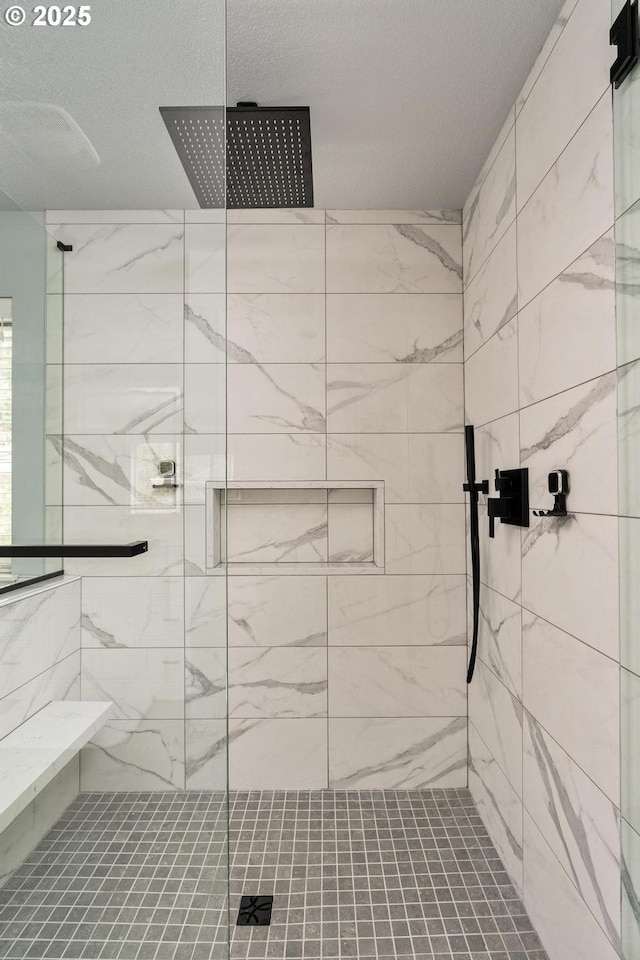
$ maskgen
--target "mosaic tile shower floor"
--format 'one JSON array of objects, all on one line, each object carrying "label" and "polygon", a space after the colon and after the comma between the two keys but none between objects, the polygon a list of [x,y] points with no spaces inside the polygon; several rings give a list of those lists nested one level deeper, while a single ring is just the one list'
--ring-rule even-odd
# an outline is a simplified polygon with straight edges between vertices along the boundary
[{"label": "mosaic tile shower floor", "polygon": [[[232,927],[231,960],[304,958],[378,960],[548,960],[487,834],[467,790],[428,791],[298,792],[233,793],[228,837],[232,852],[230,883],[232,925],[241,893],[275,894],[272,925],[260,928]],[[118,960],[221,960],[227,956],[227,808],[221,794],[191,792],[182,794],[82,794],[0,892],[0,954],[2,958]]]}]

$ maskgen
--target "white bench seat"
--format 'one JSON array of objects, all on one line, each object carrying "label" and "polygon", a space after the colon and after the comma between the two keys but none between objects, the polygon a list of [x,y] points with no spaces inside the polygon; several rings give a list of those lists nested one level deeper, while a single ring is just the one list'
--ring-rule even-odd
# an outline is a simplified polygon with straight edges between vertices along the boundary
[{"label": "white bench seat", "polygon": [[4,830],[33,800],[105,723],[112,714],[113,706],[111,702],[52,701],[6,736],[0,742],[0,833]]}]

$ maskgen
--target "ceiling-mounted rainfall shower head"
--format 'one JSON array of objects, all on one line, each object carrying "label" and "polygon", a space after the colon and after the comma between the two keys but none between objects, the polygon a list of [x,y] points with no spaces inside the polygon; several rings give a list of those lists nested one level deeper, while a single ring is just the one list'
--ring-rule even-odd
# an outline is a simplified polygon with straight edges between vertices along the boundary
[{"label": "ceiling-mounted rainfall shower head", "polygon": [[160,111],[200,206],[206,208],[313,207],[310,119],[309,107],[260,107],[253,103],[241,103],[235,108],[209,107],[161,107]]}]

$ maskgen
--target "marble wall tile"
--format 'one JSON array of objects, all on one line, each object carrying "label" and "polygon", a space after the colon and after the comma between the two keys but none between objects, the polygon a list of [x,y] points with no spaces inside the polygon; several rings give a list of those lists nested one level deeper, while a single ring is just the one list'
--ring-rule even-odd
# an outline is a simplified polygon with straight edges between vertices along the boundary
[{"label": "marble wall tile", "polygon": [[216,577],[207,578],[186,576],[184,582],[185,624],[185,647],[225,647],[227,643],[227,604],[225,579]]},{"label": "marble wall tile", "polygon": [[393,224],[389,225],[328,225],[326,260],[327,293],[460,293],[462,286],[461,231],[458,225],[428,225]]},{"label": "marble wall tile", "polygon": [[[218,719],[192,719],[185,722],[186,744],[185,785],[187,790],[201,790],[226,792],[228,788],[227,753],[227,738],[226,721]],[[226,865],[222,864],[223,870]]]},{"label": "marble wall tile", "polygon": [[230,433],[297,433],[302,432],[321,433],[325,432],[325,365],[314,364],[271,364],[262,366],[255,364],[237,364],[229,366],[227,371],[228,427]]},{"label": "marble wall tile", "polygon": [[532,820],[525,811],[524,824],[524,905],[535,928],[551,960],[570,957],[574,960],[616,960],[618,954],[560,865]]},{"label": "marble wall tile", "polygon": [[418,505],[390,505],[386,507],[386,528],[385,533],[387,573],[398,574],[448,574],[465,573],[464,509],[462,505]]},{"label": "marble wall tile", "polygon": [[329,434],[327,438],[327,468],[329,477],[344,480],[366,480],[377,479],[385,481],[385,502],[390,503],[449,503],[462,502],[464,496],[462,490],[464,443],[462,435],[427,434]]},{"label": "marble wall tile", "polygon": [[227,357],[226,340],[226,298],[224,293],[186,293],[183,304],[184,320],[184,353],[185,363],[224,363]]},{"label": "marble wall tile", "polygon": [[596,786],[529,713],[525,710],[524,739],[524,801],[527,810],[582,897],[615,947],[620,946],[620,905],[619,888],[620,866],[619,850],[620,844],[619,815],[616,807]]},{"label": "marble wall tile", "polygon": [[158,719],[176,719],[184,716],[184,653],[182,649],[173,648],[155,649],[98,649],[84,648],[82,656],[82,673],[81,678],[82,700],[112,700],[115,705],[114,717],[121,720]]},{"label": "marble wall tile", "polygon": [[461,210],[414,210],[410,211],[404,210],[382,209],[384,210],[326,210],[326,223],[369,224],[428,224],[445,223],[459,224],[461,220]]},{"label": "marble wall tile", "polygon": [[328,561],[338,563],[350,562],[371,563],[374,559],[374,519],[371,505],[366,503],[330,503],[328,505]]},{"label": "marble wall tile", "polygon": [[622,820],[621,838],[622,842],[622,917],[621,924],[623,957],[630,958],[640,951],[640,914],[639,907],[640,899],[638,895],[640,891],[640,836],[626,821]]},{"label": "marble wall tile", "polygon": [[329,647],[329,703],[331,717],[361,717],[458,716],[466,713],[466,695],[464,669],[466,650],[460,647]]},{"label": "marble wall tile", "polygon": [[620,579],[620,661],[621,665],[640,675],[640,651],[637,639],[637,626],[640,621],[640,591],[638,591],[636,570],[640,561],[640,518],[621,518],[619,522],[619,557]]},{"label": "marble wall tile", "polygon": [[65,294],[88,293],[183,293],[183,251],[184,229],[182,224],[124,224],[78,224],[58,226],[53,230],[55,238],[73,246],[73,252],[65,256]]},{"label": "marble wall tile", "polygon": [[504,596],[486,587],[481,587],[478,640],[478,655],[496,676],[518,699],[522,700],[522,642],[521,607]]},{"label": "marble wall tile", "polygon": [[327,296],[327,346],[328,360],[333,363],[352,362],[397,362],[401,363],[462,362],[462,302],[459,294],[410,294],[331,294]]},{"label": "marble wall tile", "polygon": [[227,229],[227,288],[229,293],[323,293],[325,288],[325,227],[320,225],[229,225]]},{"label": "marble wall tile", "polygon": [[518,342],[517,317],[506,324],[465,363],[465,400],[467,421],[479,425],[498,419],[518,409]]},{"label": "marble wall tile", "polygon": [[187,295],[198,293],[224,293],[226,288],[226,267],[225,252],[226,228],[224,224],[186,224],[184,238],[185,256],[185,291]]},{"label": "marble wall tile", "polygon": [[520,414],[521,452],[521,465],[529,469],[529,494],[532,507],[550,509],[554,500],[548,492],[548,473],[561,466],[569,469],[570,477],[570,489],[568,507],[571,511],[616,514],[618,505],[617,470],[616,373],[611,373],[521,410]]},{"label": "marble wall tile", "polygon": [[516,234],[515,224],[512,224],[464,290],[464,351],[466,360],[509,321],[517,311]]},{"label": "marble wall tile", "polygon": [[[41,662],[35,663],[32,659],[32,674],[38,671],[36,675],[15,689],[0,698],[0,737],[4,737],[18,726],[53,700],[80,700],[80,653],[79,648],[43,671]],[[58,625],[55,619],[49,625],[49,630],[54,625]]]},{"label": "marble wall tile", "polygon": [[522,801],[511,785],[472,723],[469,723],[469,748],[468,761],[469,789],[511,880],[522,897],[523,883],[523,810]]},{"label": "marble wall tile", "polygon": [[325,296],[321,294],[231,294],[227,299],[228,363],[323,363],[325,358]]},{"label": "marble wall tile", "polygon": [[523,579],[523,606],[615,659],[619,656],[618,623],[618,530],[616,517],[570,514],[565,518],[535,520],[523,539],[522,575]]},{"label": "marble wall tile", "polygon": [[224,434],[226,425],[227,408],[231,408],[232,399],[227,396],[227,385],[224,365],[217,363],[191,363],[184,366],[184,434]]},{"label": "marble wall tile", "polygon": [[329,719],[329,785],[331,789],[426,789],[448,787],[465,787],[467,782],[466,745],[466,717]]},{"label": "marble wall tile", "polygon": [[523,614],[523,700],[525,708],[615,804],[619,799],[619,718],[618,667],[615,662],[585,644],[525,610]]},{"label": "marble wall tile", "polygon": [[463,258],[465,283],[469,283],[473,278],[512,222],[515,216],[515,131],[512,126],[482,183],[480,189],[473,197],[465,214],[463,233]]},{"label": "marble wall tile", "polygon": [[[0,605],[0,697],[4,697],[79,649],[80,645],[80,582],[75,581],[50,590],[39,591],[19,601]],[[26,696],[31,696],[31,691],[24,691]]]},{"label": "marble wall tile", "polygon": [[[496,138],[487,156],[472,188],[464,204],[462,215],[462,222],[465,228],[471,210],[475,208],[476,199],[501,149],[512,130],[515,120],[515,108],[511,106]],[[470,279],[465,276],[465,283]]]},{"label": "marble wall tile", "polygon": [[618,365],[626,364],[640,357],[640,325],[637,320],[640,315],[640,244],[638,240],[640,236],[640,203],[637,203],[617,219],[615,228],[616,254],[616,296]]},{"label": "marble wall tile", "polygon": [[640,435],[640,362],[636,361],[618,369],[617,374],[618,436],[619,506],[620,516],[635,517],[640,516],[640,497],[637,480],[637,461],[638,439]]},{"label": "marble wall tile", "polygon": [[382,577],[331,576],[327,578],[328,600],[329,646],[382,646],[394,644],[401,646],[419,645],[452,646],[466,645],[466,618],[464,604],[464,576],[417,576],[397,575]]},{"label": "marble wall tile", "polygon": [[47,224],[142,224],[183,224],[185,217],[185,210],[147,210],[137,209],[134,210],[46,210],[46,220]]},{"label": "marble wall tile", "polygon": [[[611,22],[610,5],[599,0],[580,0],[561,34],[535,84],[520,111],[516,123],[517,145],[517,192],[519,209],[524,205],[602,95],[610,87],[609,70],[611,62],[611,51],[609,43],[609,29]],[[548,108],[552,101],[553,109]]]},{"label": "marble wall tile", "polygon": [[561,9],[543,45],[515,103],[516,115],[520,112],[543,69],[567,22],[579,0],[566,0]]},{"label": "marble wall tile", "polygon": [[327,652],[319,648],[297,649],[275,647],[271,648],[230,648],[229,653],[229,716],[236,718],[296,718],[325,717],[327,713]]},{"label": "marble wall tile", "polygon": [[184,661],[185,671],[184,683],[185,715],[187,720],[208,719],[225,719],[227,714],[227,651],[223,648],[192,647],[186,652]]},{"label": "marble wall tile", "polygon": [[522,798],[522,738],[523,716],[522,704],[497,678],[482,661],[477,661],[473,680],[468,689],[469,698],[468,707],[470,720],[518,796]]},{"label": "marble wall tile", "polygon": [[147,435],[139,434],[117,435],[76,435],[66,434],[63,447],[57,439],[50,442],[63,454],[63,476],[64,504],[78,506],[122,505],[151,509],[158,507],[173,507],[181,502],[181,488],[155,488],[152,483],[159,478],[158,466],[161,460],[174,460],[180,472],[182,435]]},{"label": "marble wall tile", "polygon": [[66,434],[122,434],[177,433],[182,431],[182,367],[178,364],[134,364],[120,365],[98,364],[70,364],[64,368],[64,428]]},{"label": "marble wall tile", "polygon": [[227,475],[229,480],[237,480],[260,479],[264,481],[277,480],[305,480],[326,479],[326,437],[322,434],[284,434],[227,434]]},{"label": "marble wall tile", "polygon": [[228,210],[221,208],[215,208],[193,209],[184,209],[184,215],[185,223],[227,223]]},{"label": "marble wall tile", "polygon": [[184,564],[185,576],[205,576],[207,567],[207,544],[206,509],[204,505],[187,505],[183,510],[184,531]]},{"label": "marble wall tile", "polygon": [[267,208],[257,209],[231,209],[223,211],[229,224],[325,224],[325,210],[315,208]]},{"label": "marble wall tile", "polygon": [[640,727],[640,677],[626,669],[621,669],[620,676],[621,726],[620,731],[621,759],[621,776],[620,807],[622,815],[636,831],[640,829],[640,772],[637,761],[638,751],[638,731]]},{"label": "marble wall tile", "polygon": [[323,718],[279,719],[234,719],[229,720],[229,788],[233,790],[308,790],[327,788],[327,720]]},{"label": "marble wall tile", "polygon": [[[633,71],[619,89],[615,90],[613,107],[614,113],[614,125],[616,132],[616,146],[614,159],[615,167],[615,198],[616,216],[618,217],[640,198],[640,177],[638,167],[638,153],[640,146],[640,129],[638,123],[638,111],[640,99],[640,85],[637,72]],[[624,4],[624,0],[612,0],[612,15],[614,18]]]},{"label": "marble wall tile", "polygon": [[230,576],[228,585],[229,646],[256,647],[292,646],[297,647],[325,646],[327,642],[327,613],[326,578],[321,576],[290,577],[286,576],[268,577],[238,577]]},{"label": "marble wall tile", "polygon": [[517,223],[518,243],[518,274],[519,304],[524,306],[613,225],[612,121],[610,93],[606,92],[519,214]]},{"label": "marble wall tile", "polygon": [[616,364],[614,266],[614,246],[613,233],[608,231],[520,311],[518,319],[519,347],[519,381],[521,405],[532,403],[592,379],[614,368]]},{"label": "marble wall tile", "polygon": [[67,294],[64,299],[64,312],[65,362],[86,364],[161,363],[165,364],[181,362],[183,347],[183,298],[181,294],[128,293],[124,294]]},{"label": "marble wall tile", "polygon": [[70,543],[129,543],[141,540],[148,540],[149,552],[130,558],[66,558],[65,569],[69,575],[95,576],[181,576],[183,572],[182,516],[179,507],[145,510],[121,506],[94,507],[70,506],[64,509],[65,539]]},{"label": "marble wall tile", "polygon": [[226,451],[227,439],[224,434],[186,434],[184,438],[184,483],[183,492],[184,502],[190,504],[201,504],[205,502],[205,482],[213,480],[224,482],[226,475]]},{"label": "marble wall tile", "polygon": [[82,648],[116,649],[134,647],[182,647],[184,635],[184,583],[181,577],[133,577],[83,577],[82,582]]},{"label": "marble wall tile", "polygon": [[185,727],[183,720],[110,720],[81,752],[80,785],[82,791],[153,790],[184,790],[185,778],[184,751],[185,747],[184,733]]},{"label": "marble wall tile", "polygon": [[345,433],[462,432],[462,367],[457,364],[436,364],[396,365],[379,364],[328,364],[327,369],[327,425],[330,433]]},{"label": "marble wall tile", "polygon": [[229,505],[227,509],[227,557],[230,562],[280,562],[284,563],[307,562],[327,562],[327,504],[301,504],[276,505],[265,504],[244,504],[240,506]]}]

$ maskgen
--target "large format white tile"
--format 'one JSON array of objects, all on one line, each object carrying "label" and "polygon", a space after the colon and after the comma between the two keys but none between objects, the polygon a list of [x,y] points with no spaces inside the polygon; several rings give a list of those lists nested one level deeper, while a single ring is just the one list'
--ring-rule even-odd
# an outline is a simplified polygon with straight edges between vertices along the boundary
[{"label": "large format white tile", "polygon": [[225,578],[219,577],[210,577],[186,576],[184,580],[185,626],[185,647],[225,647],[227,642],[227,603]]},{"label": "large format white tile", "polygon": [[226,411],[229,404],[225,371],[225,366],[219,363],[191,363],[184,366],[184,429],[186,434],[224,434],[226,426]]},{"label": "large format white tile", "polygon": [[184,709],[186,720],[213,719],[225,720],[227,714],[227,651],[223,648],[192,647],[185,653],[184,698]]},{"label": "large format white tile", "polygon": [[230,646],[258,647],[285,646],[305,647],[314,646],[325,646],[327,641],[327,602],[325,577],[306,576],[240,577],[231,576],[228,581],[229,625],[228,641]]},{"label": "large format white tile", "polygon": [[46,210],[46,224],[183,224],[186,213],[182,210],[156,210],[137,209],[133,210]]},{"label": "large format white tile", "polygon": [[622,819],[621,841],[622,853],[622,919],[621,923],[623,956],[632,957],[640,952],[640,917],[638,908],[640,888],[640,835]]},{"label": "large format white tile", "polygon": [[[0,737],[4,737],[26,720],[54,700],[80,700],[80,650],[77,649],[27,681],[20,686],[0,698]],[[60,626],[59,621],[53,619],[49,624],[49,629]],[[41,667],[33,668],[33,660],[27,660],[31,665],[31,674]]]},{"label": "large format white tile", "polygon": [[274,481],[315,480],[326,479],[326,437],[322,434],[287,433],[279,434],[231,434],[227,435],[227,475],[229,480],[251,480]]},{"label": "large format white tile", "polygon": [[469,697],[469,720],[473,724],[487,747],[518,796],[522,798],[522,737],[523,715],[522,704],[495,676],[482,661],[477,661],[473,679],[468,689]]},{"label": "large format white tile", "polygon": [[[502,126],[487,156],[471,190],[464,204],[462,215],[462,223],[466,227],[469,214],[474,207],[478,195],[481,189],[514,125],[515,119],[515,109],[512,105],[508,111]],[[466,276],[464,282],[469,282]]]},{"label": "large format white tile", "polygon": [[325,429],[325,367],[319,364],[238,364],[227,367],[228,427],[230,433],[293,433],[300,432],[323,433]]},{"label": "large format white tile", "polygon": [[521,801],[472,723],[469,723],[469,788],[478,810],[505,867],[519,894],[522,895],[523,873],[522,827],[523,807]]},{"label": "large format white tile", "polygon": [[75,364],[64,366],[64,432],[68,434],[120,434],[177,433],[182,431],[182,367],[178,364],[123,364],[119,365],[97,364]]},{"label": "large format white tile", "polygon": [[615,233],[616,304],[617,324],[617,359],[619,366],[640,358],[640,324],[637,320],[640,316],[640,203],[637,203],[616,220]]},{"label": "large format white tile", "polygon": [[327,422],[329,433],[343,433],[461,432],[463,419],[462,402],[462,365],[456,364],[328,364],[327,369]]},{"label": "large format white tile", "polygon": [[386,507],[386,568],[388,573],[445,574],[465,573],[465,546],[464,509],[462,505],[418,505],[390,505]]},{"label": "large format white tile", "polygon": [[607,232],[520,311],[518,318],[519,352],[519,388],[521,405],[532,403],[594,378],[614,368],[616,364],[615,297],[614,286],[614,241],[612,232]]},{"label": "large format white tile", "polygon": [[184,635],[184,584],[181,577],[133,577],[84,577],[82,581],[82,648],[96,648],[113,649],[133,647],[182,647]]},{"label": "large format white tile", "polygon": [[479,628],[478,635],[478,655],[491,670],[516,697],[522,699],[522,648],[521,607],[502,595],[487,587],[481,587],[480,594]]},{"label": "large format white tile", "polygon": [[623,668],[620,672],[620,697],[621,715],[620,738],[620,777],[621,781],[620,800],[621,813],[636,831],[640,828],[640,773],[637,762],[640,721],[640,676]]},{"label": "large format white tile", "polygon": [[617,376],[618,449],[619,493],[619,514],[625,517],[640,517],[640,493],[637,481],[638,461],[638,444],[640,436],[640,361],[635,361],[618,369]]},{"label": "large format white tile", "polygon": [[228,359],[230,363],[322,363],[325,358],[325,297],[321,294],[263,294],[230,294],[227,300],[227,319]]},{"label": "large format white tile", "polygon": [[184,299],[184,355],[185,363],[224,363],[227,355],[226,336],[226,296],[222,293],[187,293]]},{"label": "large format white tile", "polygon": [[516,120],[518,207],[523,206],[604,92],[609,89],[609,69],[611,62],[611,49],[608,36],[611,19],[610,5],[602,0],[580,0],[560,36]]},{"label": "large format white tile", "polygon": [[185,290],[187,295],[197,293],[225,293],[226,268],[225,251],[226,229],[225,224],[186,224],[185,229]]},{"label": "large format white tile", "polygon": [[522,586],[523,606],[617,660],[619,651],[618,626],[618,527],[616,517],[582,514],[570,514],[565,518],[551,518],[535,519],[523,540]]},{"label": "large format white tile", "polygon": [[465,670],[466,650],[460,647],[345,647],[329,647],[329,709],[331,717],[364,717],[455,716],[466,714],[466,695]]},{"label": "large format white tile", "polygon": [[539,77],[552,51],[563,31],[573,10],[577,6],[578,0],[565,0],[565,1],[549,32],[515,103],[516,116],[520,112]]},{"label": "large format white tile", "polygon": [[514,318],[498,330],[465,364],[465,400],[467,421],[479,425],[498,419],[518,409],[518,345],[517,318]]},{"label": "large format white tile", "polygon": [[82,751],[80,785],[82,791],[153,790],[183,790],[185,774],[184,759],[184,720],[111,720]]},{"label": "large format white tile", "polygon": [[610,93],[602,98],[521,211],[517,219],[519,305],[524,306],[613,225],[612,114]]},{"label": "large format white tile", "polygon": [[590,909],[614,945],[619,946],[620,928],[620,897],[619,892],[620,862],[619,851],[620,843],[619,816],[615,806],[530,715],[525,710],[524,739],[524,802],[528,812]]},{"label": "large format white tile", "polygon": [[323,718],[281,719],[234,719],[229,720],[229,789],[236,790],[314,790],[327,788],[327,720]]},{"label": "large format white tile", "polygon": [[449,209],[441,210],[399,210],[393,209],[371,210],[333,210],[326,210],[326,223],[367,224],[423,224],[448,223],[459,224],[461,220],[461,211]]},{"label": "large format white tile", "polygon": [[77,506],[122,505],[150,509],[172,506],[180,503],[180,487],[154,487],[153,483],[159,479],[159,463],[164,460],[176,461],[179,476],[181,468],[181,436],[133,434],[121,435],[75,435],[67,434],[64,439],[63,476],[64,504]]},{"label": "large format white tile", "polygon": [[126,294],[67,294],[64,299],[64,363],[102,364],[141,363],[175,363],[181,361],[183,346],[183,298],[181,294],[130,293]]},{"label": "large format white tile", "polygon": [[227,288],[229,293],[323,293],[325,288],[325,227],[320,225],[229,225],[227,229]]},{"label": "large format white tile", "polygon": [[619,669],[616,662],[525,610],[523,616],[523,705],[615,804],[619,802]]},{"label": "large format white tile", "polygon": [[84,648],[82,658],[81,688],[83,700],[114,701],[114,718],[122,720],[161,719],[176,719],[184,716],[184,651],[177,648],[151,649],[96,649]]},{"label": "large format white tile", "polygon": [[201,504],[205,502],[205,485],[207,481],[215,481],[224,482],[226,478],[226,447],[227,439],[224,434],[185,434],[184,439],[184,485],[183,490],[184,502],[190,504]]},{"label": "large format white tile", "polygon": [[423,434],[372,434],[330,434],[327,438],[327,470],[329,479],[352,480],[385,480],[385,502],[390,503],[449,503],[462,502],[463,450],[463,435]]},{"label": "large format white tile", "polygon": [[328,594],[329,646],[430,645],[466,645],[466,615],[464,605],[465,580],[463,576],[424,576],[399,575],[382,577],[331,576],[327,578]]},{"label": "large format white tile", "polygon": [[391,362],[410,363],[462,361],[462,300],[460,294],[331,294],[326,297],[327,313],[327,353],[329,362]]},{"label": "large format white tile", "polygon": [[465,211],[465,221],[463,231],[463,256],[465,284],[470,282],[508,228],[515,217],[515,131],[512,127],[483,181],[480,188]]},{"label": "large format white tile", "polygon": [[571,881],[560,865],[533,821],[525,811],[524,824],[524,905],[535,928],[551,960],[562,960],[569,957],[573,960],[618,960],[618,953],[608,939]]},{"label": "large format white tile", "polygon": [[[616,216],[618,217],[640,198],[640,174],[638,160],[640,149],[640,126],[638,122],[640,98],[640,86],[638,70],[634,70],[614,93],[613,100],[614,111],[615,147],[614,153],[615,173],[615,196]],[[624,0],[613,0],[613,6],[623,7]],[[613,10],[614,17],[619,11]]]},{"label": "large format white tile", "polygon": [[465,289],[464,296],[464,349],[465,359],[469,359],[476,350],[506,324],[517,311],[516,229],[514,224],[508,230]]},{"label": "large format white tile", "polygon": [[521,453],[521,466],[529,469],[529,497],[533,508],[550,510],[554,499],[548,491],[548,473],[561,467],[570,470],[570,491],[567,502],[570,511],[616,514],[618,501],[616,457],[617,453],[616,378],[615,371],[528,407],[520,411]]},{"label": "large format white tile", "polygon": [[240,563],[267,562],[295,563],[302,562],[327,562],[327,504],[297,504],[244,504],[240,506],[230,504],[227,509],[227,557],[230,562]]},{"label": "large format white tile", "polygon": [[222,212],[228,224],[325,224],[325,210],[318,208],[254,208],[252,209],[230,209]]},{"label": "large format white tile", "polygon": [[460,293],[462,286],[461,227],[456,225],[421,225],[396,224],[392,225],[327,225],[327,292],[333,293]]},{"label": "large format white tile", "polygon": [[65,534],[66,542],[77,544],[124,544],[147,540],[150,547],[147,552],[130,558],[65,558],[65,569],[68,574],[86,576],[181,576],[183,571],[182,557],[183,553],[182,518],[180,508],[165,508],[150,510],[143,510],[120,506],[102,506],[98,507],[67,507],[64,512]]},{"label": "large format white tile", "polygon": [[403,718],[329,719],[329,784],[332,789],[342,790],[375,789],[426,789],[448,787],[465,787],[467,782],[466,745],[466,717],[444,718]]},{"label": "large format white tile", "polygon": [[73,246],[73,251],[65,255],[65,270],[64,281],[66,293],[183,293],[183,225],[147,224],[119,224],[97,225],[76,224],[56,226],[54,230],[55,238]]},{"label": "large format white tile", "polygon": [[272,648],[230,648],[229,653],[229,716],[236,718],[279,718],[322,717],[327,715],[327,652],[321,648],[297,649],[276,647]]},{"label": "large format white tile", "polygon": [[[219,719],[189,719],[185,724],[186,755],[185,760],[185,785],[187,790],[202,790],[226,792],[228,788],[227,745],[226,721]],[[226,870],[226,864],[222,863],[220,867]]]}]

